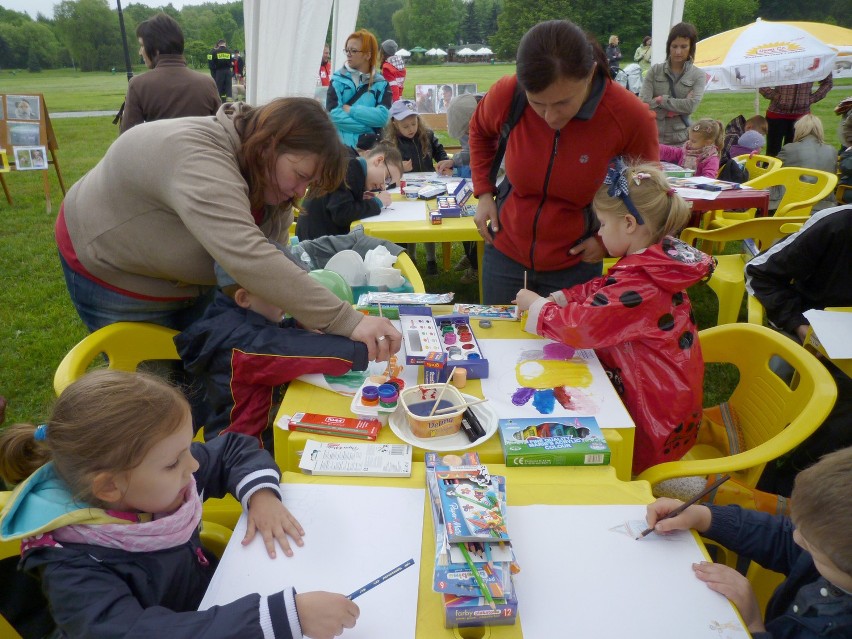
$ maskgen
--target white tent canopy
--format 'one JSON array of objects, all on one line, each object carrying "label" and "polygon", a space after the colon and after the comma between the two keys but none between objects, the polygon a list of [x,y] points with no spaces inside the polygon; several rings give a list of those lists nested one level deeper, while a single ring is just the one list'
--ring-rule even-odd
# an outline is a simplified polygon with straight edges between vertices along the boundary
[{"label": "white tent canopy", "polygon": [[475,51],[474,54],[477,55],[491,55],[493,54],[492,50],[487,47],[481,47],[481,48]]},{"label": "white tent canopy", "polygon": [[430,56],[434,56],[437,55],[437,50],[434,48],[430,48],[432,49],[427,50],[425,54],[426,55]]},{"label": "white tent canopy", "polygon": [[[332,69],[339,68],[347,36],[354,31],[361,0],[291,0],[281,1],[243,0],[246,47],[245,58],[247,73],[247,101],[252,104],[262,104],[280,96],[313,96],[317,82],[318,70],[329,22],[332,21]],[[665,41],[672,25],[682,20],[684,0],[653,0],[653,39],[652,62],[661,62],[665,57]],[[447,55],[443,50],[436,55]]]},{"label": "white tent canopy", "polygon": [[435,55],[442,56],[446,56],[448,52],[440,48],[437,48],[435,51]]},{"label": "white tent canopy", "polygon": [[472,55],[476,55],[476,51],[475,53],[471,48],[465,47],[456,52],[456,55],[467,56]]},{"label": "white tent canopy", "polygon": [[398,55],[402,57],[407,57],[411,56],[411,52],[403,48],[399,49],[398,48],[397,55]]}]

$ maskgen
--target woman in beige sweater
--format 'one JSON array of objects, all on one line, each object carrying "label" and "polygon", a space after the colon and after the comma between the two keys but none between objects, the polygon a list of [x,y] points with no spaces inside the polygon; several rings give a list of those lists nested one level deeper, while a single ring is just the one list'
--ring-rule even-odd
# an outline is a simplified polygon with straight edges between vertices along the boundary
[{"label": "woman in beige sweater", "polygon": [[77,310],[90,331],[118,321],[147,321],[181,330],[202,314],[215,286],[214,261],[219,263],[240,285],[287,312],[307,328],[349,337],[367,344],[370,359],[385,360],[400,348],[400,335],[387,320],[363,316],[312,279],[269,241],[287,242],[288,230],[293,220],[292,202],[302,197],[309,185],[316,192],[335,189],[343,180],[347,155],[323,106],[307,98],[280,98],[256,109],[240,103],[223,105],[215,116],[163,120],[140,125],[119,136],[102,160],[69,190],[57,219],[56,237],[68,289]]}]

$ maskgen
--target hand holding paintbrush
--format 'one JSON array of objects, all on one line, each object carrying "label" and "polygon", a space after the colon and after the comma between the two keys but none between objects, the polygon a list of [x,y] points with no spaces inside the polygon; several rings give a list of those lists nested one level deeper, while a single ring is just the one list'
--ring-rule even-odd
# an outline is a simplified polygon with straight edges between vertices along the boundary
[{"label": "hand holding paintbrush", "polygon": [[[674,518],[682,513],[691,506],[696,504],[699,500],[715,490],[731,477],[729,475],[724,475],[691,499],[658,519],[655,524],[662,520]],[[636,537],[637,540],[643,538],[655,530],[653,525],[644,530],[640,535]]]}]

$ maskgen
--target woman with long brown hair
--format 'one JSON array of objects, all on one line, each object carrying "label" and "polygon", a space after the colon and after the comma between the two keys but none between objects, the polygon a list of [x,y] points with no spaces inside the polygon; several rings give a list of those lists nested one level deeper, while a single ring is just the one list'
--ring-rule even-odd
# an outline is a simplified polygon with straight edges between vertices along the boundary
[{"label": "woman with long brown hair", "polygon": [[68,191],[56,223],[56,238],[68,289],[80,317],[91,331],[119,321],[145,321],[182,330],[201,315],[215,288],[214,261],[220,264],[240,285],[289,313],[305,327],[345,336],[366,343],[371,359],[386,359],[400,347],[400,335],[388,321],[358,314],[286,257],[271,241],[288,244],[288,230],[293,221],[292,203],[303,196],[309,185],[314,193],[335,190],[344,179],[347,155],[327,114],[312,98],[281,98],[256,108],[240,103],[224,104],[215,116],[158,121],[133,127],[114,142],[102,160]]}]

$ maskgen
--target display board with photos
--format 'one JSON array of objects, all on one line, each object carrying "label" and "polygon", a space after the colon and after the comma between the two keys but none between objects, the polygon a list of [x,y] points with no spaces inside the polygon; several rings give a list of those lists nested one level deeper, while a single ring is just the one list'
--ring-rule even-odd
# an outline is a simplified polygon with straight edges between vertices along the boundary
[{"label": "display board with photos", "polygon": [[[57,160],[58,145],[48,113],[43,94],[37,93],[6,94],[0,92],[0,174],[14,170],[19,171],[47,171],[52,163],[56,172],[62,192],[66,191]],[[45,172],[44,177],[44,186],[48,209],[50,209],[49,183]],[[8,201],[12,203],[11,196],[4,179],[2,185]]]},{"label": "display board with photos", "polygon": [[446,113],[448,106],[453,97],[467,93],[477,94],[477,84],[473,83],[466,83],[464,84],[444,84],[416,85],[415,90],[415,97],[416,111],[421,114],[436,113]]}]

